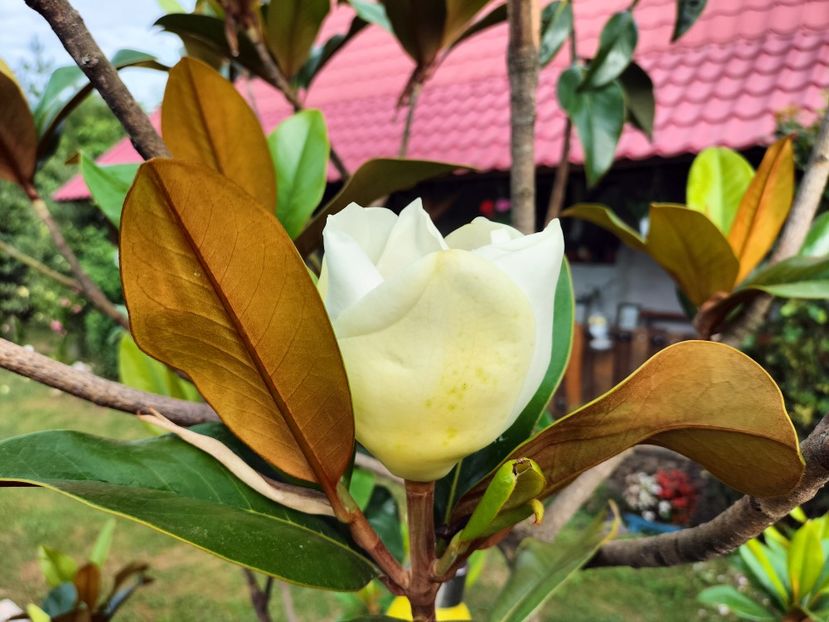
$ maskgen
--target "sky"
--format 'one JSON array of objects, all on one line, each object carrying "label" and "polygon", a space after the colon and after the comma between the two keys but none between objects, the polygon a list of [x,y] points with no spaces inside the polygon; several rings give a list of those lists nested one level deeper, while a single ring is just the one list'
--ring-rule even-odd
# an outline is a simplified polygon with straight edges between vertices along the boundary
[{"label": "sky", "polygon": [[[162,32],[151,24],[164,13],[156,0],[73,0],[72,4],[82,16],[88,28],[104,52],[109,56],[119,49],[129,48],[153,54],[163,62],[172,64],[179,58],[182,46],[178,36]],[[10,65],[13,70],[19,71],[24,60],[32,56],[32,42],[35,38],[43,47],[45,57],[54,61],[55,67],[72,63],[71,59],[44,19],[28,7],[23,0],[0,0],[0,22],[2,29],[0,36],[0,57]],[[122,77],[144,109],[154,109],[161,101],[166,75],[149,69],[132,68],[122,71]],[[185,0],[181,4],[190,8],[194,2]]]}]

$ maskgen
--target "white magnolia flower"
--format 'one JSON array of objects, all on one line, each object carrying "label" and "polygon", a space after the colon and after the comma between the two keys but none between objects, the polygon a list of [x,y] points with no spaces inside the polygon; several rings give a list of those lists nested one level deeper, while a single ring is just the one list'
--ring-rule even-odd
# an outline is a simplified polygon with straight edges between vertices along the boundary
[{"label": "white magnolia flower", "polygon": [[563,254],[563,241],[559,221],[553,221],[543,232],[525,236],[513,228],[479,217],[443,239],[417,199],[398,215],[385,208],[362,208],[354,203],[328,219],[324,234],[325,255],[319,285],[341,349],[353,397],[357,439],[395,474],[414,481],[429,481],[446,475],[457,461],[491,443],[512,424],[539,387],[551,359],[553,300]]}]

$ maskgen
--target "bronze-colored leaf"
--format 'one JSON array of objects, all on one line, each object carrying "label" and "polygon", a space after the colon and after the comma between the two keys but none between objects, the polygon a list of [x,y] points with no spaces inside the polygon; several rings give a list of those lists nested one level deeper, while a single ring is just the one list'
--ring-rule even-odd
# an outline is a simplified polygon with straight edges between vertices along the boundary
[{"label": "bronze-colored leaf", "polygon": [[330,0],[279,0],[268,5],[267,18],[265,28],[268,45],[282,71],[289,79],[294,77],[308,59],[322,24],[330,9]]},{"label": "bronze-colored leaf", "polygon": [[96,607],[100,593],[101,581],[101,575],[100,570],[96,564],[92,563],[88,563],[78,569],[73,581],[77,590],[79,600],[87,605],[89,611],[94,611]]},{"label": "bronze-colored leaf", "polygon": [[0,59],[0,179],[11,181],[16,183],[25,189],[32,185],[36,167],[37,135],[33,118],[26,99],[21,89],[8,66]]},{"label": "bronze-colored leaf", "polygon": [[[508,459],[528,458],[536,461],[547,478],[546,495],[565,486],[581,473],[634,445],[644,443],[659,445],[679,452],[698,462],[725,483],[745,493],[763,497],[786,494],[798,483],[804,467],[795,431],[786,413],[780,391],[768,374],[746,355],[726,345],[703,341],[685,341],[662,350],[611,391],[556,422],[515,450]],[[454,512],[455,519],[469,515],[487,486],[489,476],[465,495]]]},{"label": "bronze-colored leaf", "polygon": [[706,215],[680,205],[664,204],[652,204],[650,211],[650,228],[647,236],[646,251],[675,279],[682,290],[694,304],[700,305],[717,292],[730,292],[734,285],[738,268],[738,262],[727,241],[715,224]]},{"label": "bronze-colored leaf", "polygon": [[168,160],[154,160],[142,165],[126,201],[121,227],[121,265],[123,285],[135,341],[149,355],[187,373],[201,393],[235,434],[273,465],[292,476],[317,481],[330,493],[351,460],[354,443],[354,427],[350,396],[342,361],[324,306],[292,242],[274,216],[226,178],[198,165]]},{"label": "bronze-colored leaf", "polygon": [[381,0],[393,29],[395,37],[406,52],[416,63],[419,69],[428,66],[435,61],[443,43],[447,17],[447,11],[446,0]]},{"label": "bronze-colored leaf", "polygon": [[784,137],[769,147],[756,173],[742,199],[729,234],[728,239],[741,264],[737,280],[742,281],[764,257],[773,244],[791,208],[794,189],[794,168],[792,137]]},{"label": "bronze-colored leaf", "polygon": [[257,117],[231,83],[207,65],[191,58],[183,58],[170,72],[161,108],[162,135],[175,158],[203,164],[233,180],[259,201],[263,208],[273,212],[275,206],[276,188],[273,168],[266,140]]}]

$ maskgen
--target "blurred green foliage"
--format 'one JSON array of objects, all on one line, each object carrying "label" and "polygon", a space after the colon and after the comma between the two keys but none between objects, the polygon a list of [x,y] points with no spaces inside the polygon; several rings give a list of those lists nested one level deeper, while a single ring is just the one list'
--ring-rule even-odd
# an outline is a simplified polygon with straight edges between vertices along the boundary
[{"label": "blurred green foliage", "polygon": [[[829,366],[829,301],[790,300],[777,302],[761,332],[750,340],[746,349],[749,354],[764,366],[781,387],[790,414],[802,431],[808,431],[821,416],[829,411],[829,378],[825,375]],[[780,136],[790,134],[794,137],[796,167],[801,174],[805,167],[818,132],[821,115],[810,126],[799,123],[797,111],[789,111],[778,118],[778,132]],[[825,191],[817,214],[829,211],[829,187]]]},{"label": "blurred green foliage", "polygon": [[[23,342],[37,339],[40,345],[50,345],[54,355],[71,362],[79,358],[92,364],[96,371],[112,377],[117,376],[116,351],[112,334],[116,324],[90,308],[84,299],[32,269],[0,252],[0,336]],[[77,166],[66,162],[81,149],[95,158],[124,135],[121,127],[100,99],[93,96],[67,119],[63,138],[55,154],[38,172],[36,182],[41,195],[46,197],[53,215],[62,227],[67,240],[92,278],[113,301],[122,301],[114,243],[114,234],[105,218],[90,203],[53,203],[47,198],[77,171]],[[12,183],[0,182],[0,239],[59,272],[68,273],[68,266],[55,250],[47,230],[35,216],[23,192]]]}]

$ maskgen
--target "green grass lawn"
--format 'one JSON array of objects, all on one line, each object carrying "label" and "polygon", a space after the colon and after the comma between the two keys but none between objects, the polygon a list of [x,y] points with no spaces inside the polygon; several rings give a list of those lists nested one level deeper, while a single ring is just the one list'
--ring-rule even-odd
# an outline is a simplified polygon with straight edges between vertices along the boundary
[{"label": "green grass lawn", "polygon": [[[119,518],[108,566],[110,573],[133,559],[149,562],[155,582],[138,593],[117,618],[123,622],[192,622],[254,621],[242,575],[236,567],[140,525]],[[545,621],[580,622],[638,621],[645,622],[679,622],[717,618],[695,602],[695,595],[727,569],[725,562],[658,570],[600,569],[579,574],[549,602],[540,618]],[[21,604],[41,600],[46,588],[36,561],[36,548],[40,543],[64,550],[80,560],[84,559],[106,515],[48,490],[4,488],[0,490],[0,599],[8,597]],[[147,435],[142,425],[127,415],[101,409],[0,370],[0,439],[44,429],[74,429],[118,439],[134,439]],[[334,594],[290,588],[302,621],[338,621],[340,605]],[[489,554],[484,578],[469,591],[468,602],[474,612],[483,613],[491,605],[507,572],[498,554]],[[275,620],[285,620],[278,590],[274,591],[272,609]]]}]

